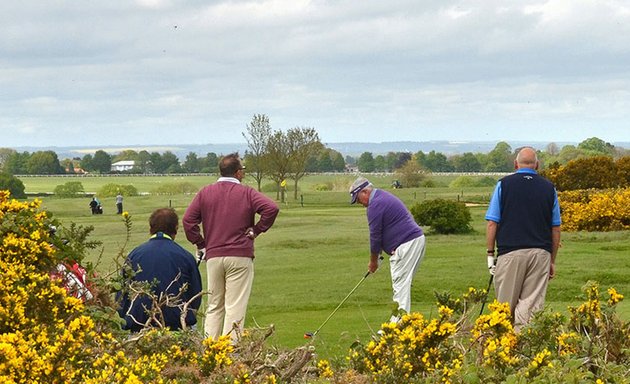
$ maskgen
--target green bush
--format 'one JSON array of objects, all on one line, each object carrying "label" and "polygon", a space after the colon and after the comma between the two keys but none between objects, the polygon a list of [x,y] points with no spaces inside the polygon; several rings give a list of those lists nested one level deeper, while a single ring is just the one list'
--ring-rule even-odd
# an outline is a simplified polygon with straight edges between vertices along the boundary
[{"label": "green bush", "polygon": [[137,196],[138,192],[137,188],[132,185],[122,185],[113,183],[109,183],[102,186],[99,190],[97,194],[101,197],[116,197],[119,193],[125,196]]},{"label": "green bush", "polygon": [[438,185],[434,180],[430,179],[426,180],[425,180],[421,183],[421,187],[428,188],[434,188],[438,187]]},{"label": "green bush", "polygon": [[187,194],[192,194],[196,193],[199,189],[197,186],[192,183],[188,182],[181,182],[177,183],[168,183],[162,184],[151,191],[155,194],[164,195]]},{"label": "green bush", "polygon": [[410,210],[416,222],[422,226],[430,226],[432,231],[436,233],[445,234],[468,233],[472,231],[471,222],[472,218],[469,210],[463,203],[442,199],[434,199],[413,205]]},{"label": "green bush", "polygon": [[83,186],[81,182],[77,181],[71,181],[61,185],[57,185],[54,190],[55,196],[61,198],[68,198],[85,197],[85,191]]},{"label": "green bush", "polygon": [[[272,182],[273,183],[267,183],[262,185],[261,188],[262,192],[269,193],[277,192],[278,191],[278,187],[276,183]],[[289,181],[287,181],[287,186],[286,184],[285,191],[288,192],[292,192],[294,191],[294,187],[293,182]]]},{"label": "green bush", "polygon": [[317,191],[329,191],[333,190],[332,183],[328,182],[326,183],[316,184],[313,188]]},{"label": "green bush", "polygon": [[476,182],[472,177],[468,176],[459,176],[450,183],[448,187],[453,188],[472,187],[476,186]]},{"label": "green bush", "polygon": [[[611,157],[603,156],[598,156],[587,158],[580,158],[569,162],[564,166],[547,169],[541,172],[541,175],[551,180],[559,191],[564,191],[586,189],[603,189],[619,187],[624,185],[626,181],[623,173],[618,175],[617,165]],[[625,164],[623,161],[619,164]]]},{"label": "green bush", "polygon": [[476,187],[494,186],[497,182],[497,180],[489,176],[480,177],[463,176],[459,176],[450,183],[449,186],[451,188]]},{"label": "green bush", "polygon": [[0,173],[0,190],[8,190],[13,198],[18,199],[23,199],[27,197],[25,191],[25,187],[21,180],[12,175],[8,173]]}]

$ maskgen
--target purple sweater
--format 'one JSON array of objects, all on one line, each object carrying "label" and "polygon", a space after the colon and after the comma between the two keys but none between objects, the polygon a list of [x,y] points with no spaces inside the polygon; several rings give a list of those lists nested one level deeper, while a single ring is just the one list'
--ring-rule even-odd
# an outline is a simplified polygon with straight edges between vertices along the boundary
[{"label": "purple sweater", "polygon": [[[182,220],[186,238],[198,248],[206,248],[206,258],[225,256],[231,256],[254,257],[254,240],[246,236],[246,230],[252,226],[256,235],[267,231],[273,224],[279,211],[278,207],[275,202],[263,194],[248,186],[228,181],[219,181],[201,189],[197,194],[187,209]],[[259,222],[254,222],[256,213],[260,215]],[[199,223],[203,228],[203,236],[201,235]]]},{"label": "purple sweater", "polygon": [[394,195],[384,190],[375,189],[370,198],[367,210],[367,215],[370,233],[370,249],[372,254],[379,254],[381,250],[390,255],[395,251],[398,246],[423,235],[423,231],[414,220],[413,217],[401,200]]}]

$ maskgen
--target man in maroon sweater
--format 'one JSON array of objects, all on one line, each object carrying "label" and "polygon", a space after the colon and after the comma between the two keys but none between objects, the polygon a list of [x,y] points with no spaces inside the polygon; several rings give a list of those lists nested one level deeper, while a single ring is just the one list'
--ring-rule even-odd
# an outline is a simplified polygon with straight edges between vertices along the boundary
[{"label": "man in maroon sweater", "polygon": [[[199,256],[207,261],[207,278],[209,295],[205,321],[205,334],[216,340],[219,336],[230,334],[235,341],[243,329],[246,311],[254,276],[254,240],[259,234],[267,231],[273,224],[279,211],[277,204],[263,194],[250,187],[241,184],[245,168],[242,164],[238,153],[225,155],[219,162],[220,177],[216,183],[206,186],[199,191],[187,209],[183,217],[183,226],[187,239],[197,246]],[[259,221],[255,223],[256,214],[260,215]],[[203,229],[203,235],[200,229],[200,223]]]}]

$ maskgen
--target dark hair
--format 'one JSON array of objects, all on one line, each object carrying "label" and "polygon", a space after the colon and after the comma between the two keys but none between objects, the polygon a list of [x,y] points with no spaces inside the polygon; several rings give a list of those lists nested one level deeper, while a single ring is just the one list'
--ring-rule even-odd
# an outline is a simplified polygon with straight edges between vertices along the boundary
[{"label": "dark hair", "polygon": [[159,208],[154,211],[151,215],[149,219],[150,230],[150,234],[154,234],[158,232],[162,232],[170,236],[175,236],[177,233],[179,219],[177,214],[174,209],[170,208]]},{"label": "dark hair", "polygon": [[222,177],[234,177],[238,170],[243,169],[241,162],[238,152],[226,155],[221,159],[219,163],[219,167],[220,173]]}]

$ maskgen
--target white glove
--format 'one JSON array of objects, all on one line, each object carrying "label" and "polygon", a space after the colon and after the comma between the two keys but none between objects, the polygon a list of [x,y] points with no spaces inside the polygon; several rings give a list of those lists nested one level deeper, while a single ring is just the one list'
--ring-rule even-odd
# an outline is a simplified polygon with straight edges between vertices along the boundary
[{"label": "white glove", "polygon": [[493,275],[495,274],[496,266],[495,261],[496,263],[496,258],[493,256],[488,255],[487,258],[487,260],[488,270],[491,275]]},{"label": "white glove", "polygon": [[197,249],[197,253],[196,254],[198,263],[199,262],[204,261],[206,253],[206,249],[204,248],[200,248],[202,249]]},{"label": "white glove", "polygon": [[256,238],[256,235],[254,231],[253,227],[251,227],[247,229],[246,234],[247,237],[253,240],[254,239]]}]

